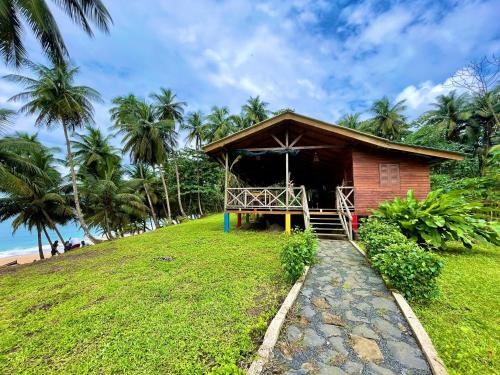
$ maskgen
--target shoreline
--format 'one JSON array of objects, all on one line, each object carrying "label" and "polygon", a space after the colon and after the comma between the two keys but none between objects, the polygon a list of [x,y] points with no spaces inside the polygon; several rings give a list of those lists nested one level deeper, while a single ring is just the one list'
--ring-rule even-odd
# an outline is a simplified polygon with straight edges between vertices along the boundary
[{"label": "shoreline", "polygon": [[[20,255],[13,255],[5,257],[0,257],[0,266],[3,266],[9,263],[17,260],[18,265],[19,264],[27,264],[35,262],[40,260],[38,252],[34,253],[32,253]],[[49,254],[43,254],[45,255],[45,259],[51,258],[50,251]]]}]

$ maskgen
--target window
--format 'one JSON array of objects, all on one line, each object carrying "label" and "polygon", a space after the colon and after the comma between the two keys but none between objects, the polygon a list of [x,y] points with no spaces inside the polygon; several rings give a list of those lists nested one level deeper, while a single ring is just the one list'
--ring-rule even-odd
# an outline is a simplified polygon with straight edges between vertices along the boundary
[{"label": "window", "polygon": [[399,187],[400,180],[399,173],[399,164],[379,164],[380,186],[383,187]]}]

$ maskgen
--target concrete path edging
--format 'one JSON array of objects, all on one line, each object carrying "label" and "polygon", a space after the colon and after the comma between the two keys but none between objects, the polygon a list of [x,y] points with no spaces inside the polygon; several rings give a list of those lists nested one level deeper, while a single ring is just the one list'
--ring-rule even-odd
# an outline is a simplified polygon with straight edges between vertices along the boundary
[{"label": "concrete path edging", "polygon": [[[430,338],[423,326],[407,301],[398,291],[390,290],[398,306],[408,323],[415,337],[417,342],[421,349],[434,375],[449,375]],[[366,252],[357,245],[353,240],[348,241],[364,256],[368,259]]]},{"label": "concrete path edging", "polygon": [[246,374],[248,375],[259,375],[262,371],[264,366],[269,360],[277,341],[283,324],[288,312],[293,305],[302,287],[310,267],[306,265],[303,275],[298,279],[289,292],[283,303],[267,329],[262,343],[257,352],[257,358],[252,363]]}]

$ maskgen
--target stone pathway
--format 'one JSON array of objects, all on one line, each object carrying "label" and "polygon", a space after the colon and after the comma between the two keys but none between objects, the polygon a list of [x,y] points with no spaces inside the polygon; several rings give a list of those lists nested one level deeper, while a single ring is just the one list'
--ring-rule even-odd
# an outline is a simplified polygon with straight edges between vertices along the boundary
[{"label": "stone pathway", "polygon": [[382,375],[399,374],[423,375],[431,373],[427,363],[411,332],[410,328],[380,276],[372,269],[364,257],[348,241],[320,241],[317,263],[311,268],[295,305],[288,315],[273,353],[273,358],[266,366],[262,374],[316,374],[323,375],[354,374],[378,374]]}]

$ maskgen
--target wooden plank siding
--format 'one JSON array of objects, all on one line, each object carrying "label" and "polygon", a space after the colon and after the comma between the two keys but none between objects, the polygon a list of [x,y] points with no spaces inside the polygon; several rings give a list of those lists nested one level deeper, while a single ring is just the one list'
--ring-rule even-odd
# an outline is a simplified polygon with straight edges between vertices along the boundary
[{"label": "wooden plank siding", "polygon": [[[382,152],[374,150],[353,150],[352,154],[353,168],[353,179],[355,208],[357,215],[366,215],[370,214],[370,209],[377,208],[381,202],[392,199],[398,196],[403,198],[409,189],[414,190],[417,198],[422,199],[426,197],[430,190],[429,165],[425,159],[393,153]],[[381,169],[380,164],[399,165],[399,181],[389,184],[380,182],[380,173]]]}]

